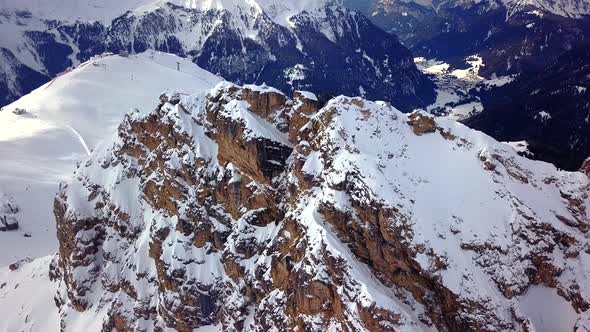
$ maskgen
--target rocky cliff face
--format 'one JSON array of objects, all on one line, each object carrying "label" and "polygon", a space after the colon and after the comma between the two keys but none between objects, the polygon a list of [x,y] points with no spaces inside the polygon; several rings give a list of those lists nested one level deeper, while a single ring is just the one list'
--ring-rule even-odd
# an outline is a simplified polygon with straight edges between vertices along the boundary
[{"label": "rocky cliff face", "polygon": [[[1,9],[0,25],[15,32],[4,42],[7,52],[23,66],[44,77],[52,77],[74,64],[88,60],[91,56],[105,52],[122,52],[137,53],[152,49],[171,53],[190,58],[201,67],[236,83],[266,83],[288,92],[303,88],[321,94],[326,98],[339,94],[358,95],[394,102],[398,108],[408,111],[434,102],[434,85],[416,69],[409,51],[393,36],[382,31],[361,14],[333,4],[329,1],[317,1],[296,10],[281,2],[273,5],[269,2],[227,1],[220,7],[182,6],[166,3],[121,13],[112,20],[95,21],[49,20],[25,11]],[[39,85],[33,80],[29,86],[10,86],[3,90],[0,85],[0,102],[7,101]],[[15,79],[9,70],[0,72],[11,80]]]},{"label": "rocky cliff face", "polygon": [[102,331],[160,331],[168,327],[182,332],[209,325],[225,331],[304,330],[373,331],[462,331],[533,330],[538,323],[527,298],[540,287],[555,295],[553,312],[570,317],[563,326],[568,331],[585,325],[590,301],[587,204],[589,180],[585,174],[560,172],[550,165],[521,158],[508,146],[454,122],[415,113],[407,117],[388,104],[338,96],[322,107],[313,93],[297,92],[292,100],[273,88],[222,83],[210,92],[194,96],[162,95],[156,109],[148,114],[129,113],[113,139],[99,147],[60,191],[54,203],[59,242],[59,258],[52,264],[52,278],[64,282],[56,299],[64,330],[72,330],[80,320],[88,319]]}]

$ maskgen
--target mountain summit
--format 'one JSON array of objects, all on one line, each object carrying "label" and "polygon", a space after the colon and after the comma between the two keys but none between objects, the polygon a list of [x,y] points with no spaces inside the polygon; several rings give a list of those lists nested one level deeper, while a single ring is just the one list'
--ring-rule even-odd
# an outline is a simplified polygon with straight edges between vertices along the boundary
[{"label": "mountain summit", "polygon": [[[588,325],[589,289],[587,245],[589,181],[586,174],[557,171],[554,166],[520,157],[511,147],[450,120],[436,119],[424,113],[403,114],[384,102],[371,102],[360,98],[336,97],[320,108],[315,94],[297,91],[292,99],[268,86],[238,86],[224,81],[208,92],[183,97],[173,93],[163,94],[155,110],[145,115],[135,111],[126,116],[115,137],[99,146],[61,189],[54,203],[60,251],[57,257],[15,266],[14,276],[39,281],[40,288],[59,291],[55,298],[44,296],[19,299],[22,308],[46,308],[42,316],[29,309],[14,315],[5,325],[26,316],[18,326],[76,331],[83,327],[98,331],[157,331],[169,328],[181,331],[200,329],[231,331],[295,330],[316,331],[493,331],[570,330]],[[8,285],[1,295],[13,299],[24,292],[14,285],[16,277],[4,278]],[[549,312],[538,303],[553,303]]]}]

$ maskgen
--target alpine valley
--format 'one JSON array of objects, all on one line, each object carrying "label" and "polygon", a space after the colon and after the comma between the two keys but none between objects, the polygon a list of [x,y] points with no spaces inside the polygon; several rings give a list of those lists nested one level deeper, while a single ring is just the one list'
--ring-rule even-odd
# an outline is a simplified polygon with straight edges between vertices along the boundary
[{"label": "alpine valley", "polygon": [[[270,0],[0,0],[0,103],[0,200],[0,332],[51,332],[374,331],[517,331],[521,332],[590,331],[590,144],[589,57],[584,26],[590,6],[583,0],[442,2]],[[547,46],[534,53],[540,39],[545,32]],[[479,28],[491,32],[488,41],[479,39]],[[521,32],[520,23],[534,25]]]},{"label": "alpine valley", "polygon": [[[347,4],[364,12],[378,25],[387,31],[397,34],[402,42],[417,56],[430,60],[437,60],[449,65],[451,69],[464,70],[470,68],[470,59],[480,59],[476,74],[483,80],[494,80],[503,77],[511,77],[512,83],[499,89],[467,89],[462,92],[468,96],[451,105],[453,108],[469,106],[471,111],[473,100],[481,103],[476,113],[482,110],[486,113],[467,123],[472,127],[485,132],[500,140],[523,142],[530,147],[530,156],[554,163],[560,167],[575,171],[590,154],[587,129],[590,112],[590,94],[585,93],[589,83],[583,73],[587,72],[590,29],[590,3],[586,0],[562,0],[556,1],[534,0],[485,0],[477,1],[449,0],[445,1],[381,0],[344,0]],[[446,87],[441,90],[457,90],[456,84]]]}]

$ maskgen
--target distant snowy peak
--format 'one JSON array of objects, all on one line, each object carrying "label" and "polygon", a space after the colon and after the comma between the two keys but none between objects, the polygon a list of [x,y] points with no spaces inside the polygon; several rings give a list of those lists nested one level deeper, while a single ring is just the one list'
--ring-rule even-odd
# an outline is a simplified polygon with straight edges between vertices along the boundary
[{"label": "distant snowy peak", "polygon": [[100,21],[107,22],[128,12],[139,14],[154,11],[169,4],[190,9],[205,11],[212,10],[243,11],[253,14],[259,14],[266,13],[278,23],[286,24],[286,18],[306,10],[315,10],[329,3],[336,3],[336,0],[305,0],[301,1],[291,0],[286,1],[272,0],[130,0],[126,1],[114,0],[60,0],[56,1],[48,0],[0,0],[0,10],[6,10],[20,12],[27,12],[36,17],[45,19],[71,22],[76,21]]},{"label": "distant snowy peak", "polygon": [[463,6],[471,6],[477,4],[486,4],[488,8],[496,8],[499,6],[505,6],[509,16],[513,15],[517,13],[522,13],[535,10],[537,15],[550,14],[571,18],[581,18],[590,15],[590,2],[586,0],[457,0],[449,0],[442,3],[440,6],[454,6],[458,5]]},{"label": "distant snowy peak", "polygon": [[209,10],[213,9],[234,11],[236,9],[248,9],[252,12],[261,14],[264,13],[277,23],[283,25],[288,25],[288,19],[292,16],[305,11],[315,11],[322,8],[328,4],[337,4],[336,0],[288,0],[284,1],[276,0],[206,0],[202,1],[192,0],[188,0],[185,5],[189,8],[205,10]]},{"label": "distant snowy peak", "polygon": [[[557,15],[572,18],[581,18],[590,15],[590,1],[584,0],[559,0],[555,1],[551,0],[504,0],[507,8],[511,13],[520,12],[528,10],[538,10]],[[537,11],[537,15],[542,14]]]},{"label": "distant snowy peak", "polygon": [[552,14],[570,18],[580,18],[590,15],[590,2],[586,0],[450,0],[442,1],[420,0],[413,1],[403,0],[378,0],[374,6],[375,10],[373,15],[382,15],[388,13],[394,13],[398,10],[394,9],[399,6],[411,12],[413,7],[406,7],[413,3],[418,6],[433,10],[438,12],[441,8],[464,7],[471,7],[475,5],[481,6],[488,9],[494,9],[502,6],[506,8],[509,16],[519,12],[536,11],[536,15]]}]

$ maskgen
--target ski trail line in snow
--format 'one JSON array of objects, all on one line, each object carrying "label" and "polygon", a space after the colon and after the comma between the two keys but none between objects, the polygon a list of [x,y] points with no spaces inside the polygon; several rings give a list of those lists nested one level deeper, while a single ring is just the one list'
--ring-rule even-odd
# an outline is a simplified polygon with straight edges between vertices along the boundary
[{"label": "ski trail line in snow", "polygon": [[91,153],[91,151],[83,138],[74,128],[68,125],[67,128],[71,130],[78,139],[86,151],[86,152],[89,156]]},{"label": "ski trail line in snow", "polygon": [[53,84],[57,79],[57,77],[56,77],[52,79],[47,86],[45,86],[44,90],[45,88],[45,90],[51,87]]}]

